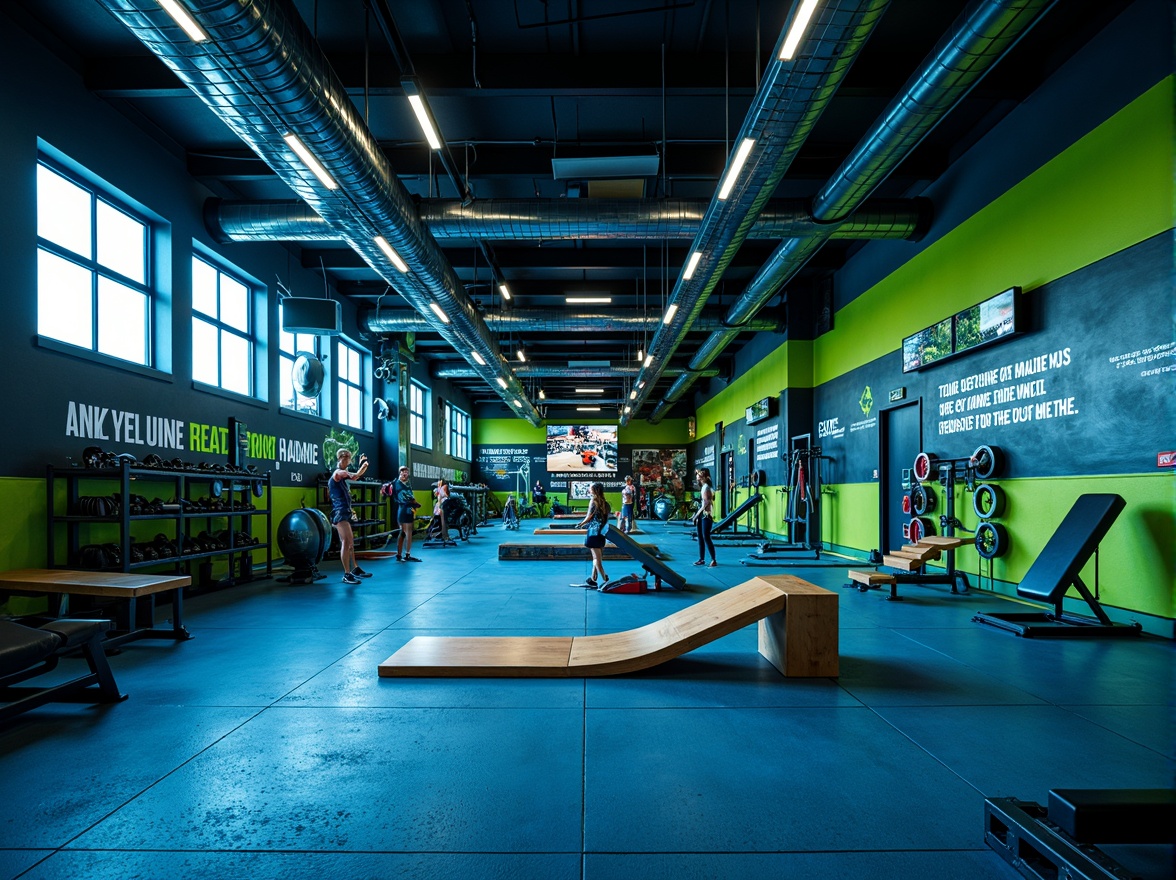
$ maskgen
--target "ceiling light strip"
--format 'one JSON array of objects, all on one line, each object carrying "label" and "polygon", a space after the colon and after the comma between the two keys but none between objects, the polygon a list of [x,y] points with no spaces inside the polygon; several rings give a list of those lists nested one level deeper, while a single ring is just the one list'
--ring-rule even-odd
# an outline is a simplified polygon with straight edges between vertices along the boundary
[{"label": "ceiling light strip", "polygon": [[726,200],[729,196],[736,180],[741,172],[755,142],[753,138],[745,138],[738,147],[717,194],[718,200]]},{"label": "ceiling light strip", "polygon": [[202,42],[208,40],[208,36],[198,24],[189,12],[175,0],[158,0],[159,4],[185,32],[194,42]]},{"label": "ceiling light strip", "polygon": [[296,135],[289,133],[282,138],[290,148],[319,181],[329,190],[338,190],[338,185],[332,177]]},{"label": "ceiling light strip", "polygon": [[402,274],[407,274],[408,267],[400,256],[390,245],[383,236],[375,236],[374,242],[384,254]]},{"label": "ceiling light strip", "polygon": [[785,62],[793,59],[800,42],[816,10],[819,0],[803,0],[787,34],[778,59]]}]

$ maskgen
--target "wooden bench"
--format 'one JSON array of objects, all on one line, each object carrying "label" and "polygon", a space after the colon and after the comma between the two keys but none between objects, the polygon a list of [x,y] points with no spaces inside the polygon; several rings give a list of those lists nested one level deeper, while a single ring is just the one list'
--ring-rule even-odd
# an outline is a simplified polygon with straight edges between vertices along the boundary
[{"label": "wooden bench", "polygon": [[646,670],[755,622],[759,621],[759,651],[786,677],[834,677],[839,674],[838,595],[788,574],[752,579],[640,628],[617,633],[578,637],[415,637],[378,666],[380,677],[592,677]]},{"label": "wooden bench", "polygon": [[[191,584],[191,577],[186,575],[148,575],[132,573],[54,569],[26,569],[0,572],[0,591],[48,595],[50,616],[61,618],[69,613],[69,595],[82,595],[122,599],[116,620],[116,628],[110,631],[104,645],[113,646],[143,638],[164,638],[183,640],[192,638],[182,623],[182,590]],[[171,629],[156,628],[154,623],[155,597],[157,593],[170,593],[172,604],[172,625]]]}]

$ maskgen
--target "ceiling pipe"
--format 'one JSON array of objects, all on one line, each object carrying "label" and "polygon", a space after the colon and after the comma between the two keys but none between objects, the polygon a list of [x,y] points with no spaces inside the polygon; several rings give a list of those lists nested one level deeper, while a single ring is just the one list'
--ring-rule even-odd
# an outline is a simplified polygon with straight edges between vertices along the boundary
[{"label": "ceiling pipe", "polygon": [[[780,61],[790,27],[782,29],[752,104],[734,142],[737,154],[749,142],[745,165],[722,200],[718,189],[710,202],[700,228],[689,250],[691,256],[674,286],[668,302],[678,308],[669,322],[659,328],[647,349],[651,357],[640,375],[643,385],[633,410],[639,410],[705,305],[708,298],[828,104],[888,6],[888,0],[830,0],[818,6],[806,35],[790,60]],[[626,413],[620,423],[625,426],[631,417]]]},{"label": "ceiling pipe", "polygon": [[[511,369],[519,378],[560,378],[577,379],[616,378],[633,377],[637,375],[639,366],[617,365],[594,367],[570,367],[545,364],[515,364]],[[433,377],[443,379],[468,379],[477,378],[479,374],[467,366],[451,367],[440,366],[433,369],[432,373]],[[720,374],[718,369],[701,370],[703,378],[712,378]],[[667,375],[675,376],[685,372],[684,368],[670,368],[666,370]]]},{"label": "ceiling pipe", "polygon": [[[661,322],[660,316],[631,311],[616,313],[589,313],[567,312],[560,309],[518,309],[507,312],[487,313],[484,318],[489,328],[500,335],[513,332],[575,333],[628,332],[654,331]],[[358,325],[369,336],[394,333],[423,332],[433,329],[415,312],[401,309],[393,310],[372,308],[358,313]],[[758,318],[741,326],[736,332],[783,332],[784,327],[780,322]],[[726,327],[718,314],[704,314],[696,323],[694,329],[703,332],[719,330]]]},{"label": "ceiling pipe", "polygon": [[[1035,23],[1055,4],[1056,0],[978,0],[965,9],[955,22],[814,200],[813,215],[816,220],[832,222],[848,214],[866,198]],[[784,240],[729,310],[725,321],[732,326],[749,320],[781,289],[825,243],[827,235]],[[733,331],[724,329],[706,340],[689,363],[694,370],[712,363],[734,336]],[[656,424],[694,382],[684,373],[652,411],[650,421]]]},{"label": "ceiling pipe", "polygon": [[[387,164],[386,157],[290,0],[206,0],[192,16],[210,38],[197,43],[188,38],[159,4],[132,0],[99,0],[116,17],[321,216],[464,357],[475,363],[475,351],[483,363],[477,374],[521,416],[537,426],[542,419],[519,381],[503,367],[498,346],[444,255],[417,216],[411,197]],[[287,137],[294,137],[321,166],[325,181],[293,153]],[[376,241],[377,237],[397,256],[395,261]]]},{"label": "ceiling pipe", "polygon": [[[419,217],[435,239],[517,240],[691,240],[697,235],[708,203],[702,200],[598,199],[488,199],[466,204],[459,200],[422,200],[418,206]],[[828,230],[811,217],[809,200],[774,201],[763,209],[748,231],[747,238],[765,241],[828,231],[831,238],[853,240],[918,240],[931,222],[930,202],[925,199],[872,200]],[[203,206],[206,229],[218,242],[291,241],[332,241],[340,238],[328,222],[301,201],[230,201],[210,197]]]}]

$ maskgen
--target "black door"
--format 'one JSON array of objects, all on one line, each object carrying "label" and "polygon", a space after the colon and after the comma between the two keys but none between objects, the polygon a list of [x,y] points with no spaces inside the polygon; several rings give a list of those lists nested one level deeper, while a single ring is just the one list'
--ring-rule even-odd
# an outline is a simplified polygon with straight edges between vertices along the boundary
[{"label": "black door", "polygon": [[910,517],[902,512],[902,499],[909,484],[909,473],[915,458],[922,447],[921,430],[921,401],[916,400],[893,408],[880,411],[880,449],[879,453],[880,471],[880,548],[884,553],[901,548],[906,541],[903,530]]}]

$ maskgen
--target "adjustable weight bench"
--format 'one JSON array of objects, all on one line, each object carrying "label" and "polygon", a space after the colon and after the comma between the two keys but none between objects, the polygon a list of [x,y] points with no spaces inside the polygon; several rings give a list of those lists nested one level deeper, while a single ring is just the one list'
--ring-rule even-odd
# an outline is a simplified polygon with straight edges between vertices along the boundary
[{"label": "adjustable weight bench", "polygon": [[[1143,627],[1139,623],[1115,624],[1081,578],[1079,574],[1126,505],[1125,499],[1115,494],[1087,494],[1079,497],[1028,571],[1017,589],[1017,595],[1023,598],[1053,604],[1053,611],[1022,613],[981,613],[974,616],[973,621],[1003,629],[1024,637],[1122,637],[1139,635]],[[1093,612],[1093,617],[1065,612],[1063,606],[1064,596],[1072,584]]]},{"label": "adjustable weight bench", "polygon": [[[9,620],[0,620],[0,704],[0,723],[51,701],[119,702],[127,697],[119,691],[103,649],[104,635],[112,624],[106,620],[58,619],[31,626]],[[46,687],[16,686],[20,683],[54,670],[63,652],[81,649],[91,673],[69,681]]]},{"label": "adjustable weight bench", "polygon": [[712,534],[723,532],[753,508],[763,502],[764,496],[758,492],[744,500],[739,506],[725,517],[716,522],[712,528]]}]

